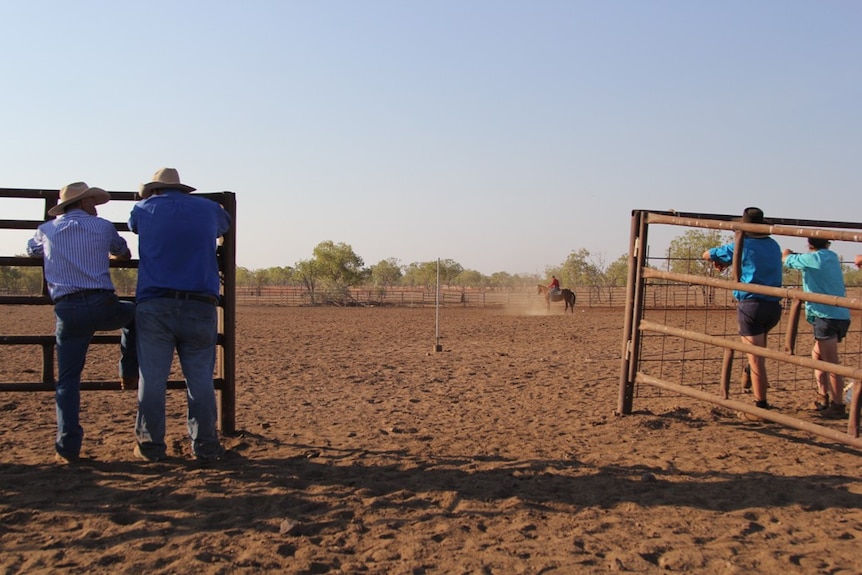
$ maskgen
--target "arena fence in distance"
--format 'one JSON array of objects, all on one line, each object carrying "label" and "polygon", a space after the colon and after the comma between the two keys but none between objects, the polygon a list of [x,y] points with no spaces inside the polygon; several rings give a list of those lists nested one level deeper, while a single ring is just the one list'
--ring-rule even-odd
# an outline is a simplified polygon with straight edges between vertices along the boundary
[{"label": "arena fence in distance", "polygon": [[[350,288],[347,292],[319,290],[313,294],[305,288],[293,286],[267,286],[262,288],[239,286],[235,289],[237,305],[303,306],[416,307],[433,307],[437,305],[438,297],[434,289],[396,287],[383,290],[376,288]],[[527,307],[545,304],[543,298],[532,289],[496,289],[492,290],[449,288],[440,291],[439,300],[440,306],[474,308]],[[668,285],[658,287],[649,293],[645,305],[651,308],[686,308],[721,305],[733,308],[735,303],[727,292],[707,293],[700,285]],[[601,307],[625,307],[627,289],[623,286],[602,287],[579,287],[574,289],[576,296],[576,307],[582,308]],[[848,297],[862,297],[862,288],[848,288]]]},{"label": "arena fence in distance", "polygon": [[[451,288],[441,289],[439,296],[435,290],[420,287],[370,288],[351,288],[345,291],[327,290],[317,290],[313,293],[303,287],[289,286],[244,287],[239,285],[236,289],[236,300],[238,305],[307,306],[412,307],[434,307],[438,304],[445,307],[490,308],[545,306],[544,298],[534,289],[473,289]],[[625,287],[598,288],[575,288],[577,307],[623,307],[625,303]],[[561,302],[553,305],[564,306]],[[685,297],[680,295],[680,301]]]}]

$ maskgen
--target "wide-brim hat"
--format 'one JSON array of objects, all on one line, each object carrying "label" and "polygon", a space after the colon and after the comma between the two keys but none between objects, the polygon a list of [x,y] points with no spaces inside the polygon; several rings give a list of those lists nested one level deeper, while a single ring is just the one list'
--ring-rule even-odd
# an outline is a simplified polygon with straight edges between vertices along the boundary
[{"label": "wide-brim hat", "polygon": [[[743,212],[742,216],[733,220],[745,223],[771,225],[770,221],[764,218],[764,213],[760,208],[754,207],[748,207]],[[766,237],[768,234],[757,232],[745,232],[747,236],[756,237]]]},{"label": "wide-brim hat", "polygon": [[140,192],[141,197],[145,199],[149,197],[156,191],[160,189],[176,189],[185,192],[193,192],[196,188],[182,184],[177,170],[173,168],[162,168],[153,175],[153,181],[141,185]]},{"label": "wide-brim hat", "polygon": [[825,238],[812,236],[808,238],[808,244],[816,249],[827,249],[830,247],[832,240]]},{"label": "wide-brim hat", "polygon": [[48,210],[48,215],[55,216],[63,214],[68,205],[89,197],[96,198],[96,205],[107,203],[110,199],[110,194],[101,188],[88,186],[85,182],[76,182],[61,188],[59,195],[60,203]]}]

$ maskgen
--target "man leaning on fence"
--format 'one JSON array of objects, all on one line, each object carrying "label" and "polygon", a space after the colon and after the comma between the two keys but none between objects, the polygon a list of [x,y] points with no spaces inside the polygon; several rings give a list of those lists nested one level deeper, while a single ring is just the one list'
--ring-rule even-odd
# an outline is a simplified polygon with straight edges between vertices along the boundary
[{"label": "man leaning on fence", "polygon": [[132,209],[128,227],[139,236],[140,260],[136,295],[137,303],[136,321],[141,378],[135,431],[137,440],[133,453],[147,462],[166,459],[166,389],[175,350],[178,356],[187,387],[187,425],[193,455],[204,464],[219,460],[225,454],[217,432],[217,410],[213,378],[218,330],[218,311],[220,280],[217,257],[217,239],[229,230],[231,223],[230,215],[217,202],[190,194],[196,189],[180,182],[179,174],[174,168],[164,168],[156,172],[152,181],[141,186],[141,199]]},{"label": "man leaning on fence", "polygon": [[53,302],[56,321],[56,346],[59,373],[55,389],[57,432],[55,443],[56,459],[59,463],[72,463],[79,460],[84,433],[79,418],[81,377],[91,339],[95,332],[124,328],[121,344],[120,374],[125,384],[131,386],[137,382],[138,367],[132,331],[128,327],[134,318],[135,308],[133,303],[119,300],[115,293],[109,270],[109,257],[127,260],[132,257],[125,240],[119,235],[111,222],[97,216],[96,206],[108,202],[111,196],[105,191],[78,181],[59,190],[60,203],[49,210],[48,214],[57,217],[40,225],[27,247],[28,256],[43,258],[45,279]]},{"label": "man leaning on fence", "polygon": [[[745,231],[742,235],[742,252],[739,259],[741,263],[739,282],[780,288],[782,284],[782,252],[777,242],[767,234]],[[780,322],[781,308],[779,297],[738,290],[732,292],[737,302],[737,316],[741,340],[748,344],[765,347],[768,332]],[[771,407],[767,401],[768,381],[764,356],[748,353],[747,357],[751,374],[752,387],[756,407],[766,409]],[[718,268],[723,270],[733,262],[734,252],[734,242],[704,251],[702,258],[714,262]],[[745,208],[743,215],[738,221],[755,224],[766,224],[762,210],[755,207]],[[757,421],[761,418],[741,411],[740,418]]]}]

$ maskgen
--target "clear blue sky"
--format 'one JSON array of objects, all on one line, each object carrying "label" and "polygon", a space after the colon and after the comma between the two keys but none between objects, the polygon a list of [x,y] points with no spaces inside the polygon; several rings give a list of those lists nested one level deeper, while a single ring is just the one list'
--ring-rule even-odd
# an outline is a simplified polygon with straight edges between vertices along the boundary
[{"label": "clear blue sky", "polygon": [[[238,264],[252,269],[294,265],[322,241],[347,242],[368,266],[390,256],[406,263],[448,258],[479,272],[540,273],[583,247],[608,263],[627,251],[632,208],[737,214],[747,205],[762,206],[767,216],[858,221],[862,218],[862,2],[848,0],[612,1],[547,0],[153,1],[142,2],[31,0],[0,4],[0,129],[0,187],[55,188],[80,179],[110,190],[135,190],[163,165],[178,168],[184,182],[206,191],[231,190],[238,197]],[[40,219],[42,210],[0,199],[0,218]],[[27,237],[0,230],[0,256],[21,253]],[[117,202],[100,212],[123,221],[131,203]],[[803,241],[789,238],[781,244],[803,250]]]}]

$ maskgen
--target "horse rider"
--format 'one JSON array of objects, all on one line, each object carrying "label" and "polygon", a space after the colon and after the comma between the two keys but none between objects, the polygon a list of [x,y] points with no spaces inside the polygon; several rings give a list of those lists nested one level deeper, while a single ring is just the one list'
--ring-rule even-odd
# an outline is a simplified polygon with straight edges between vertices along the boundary
[{"label": "horse rider", "polygon": [[552,280],[548,287],[550,296],[560,295],[561,293],[560,283],[556,276],[552,274]]}]

